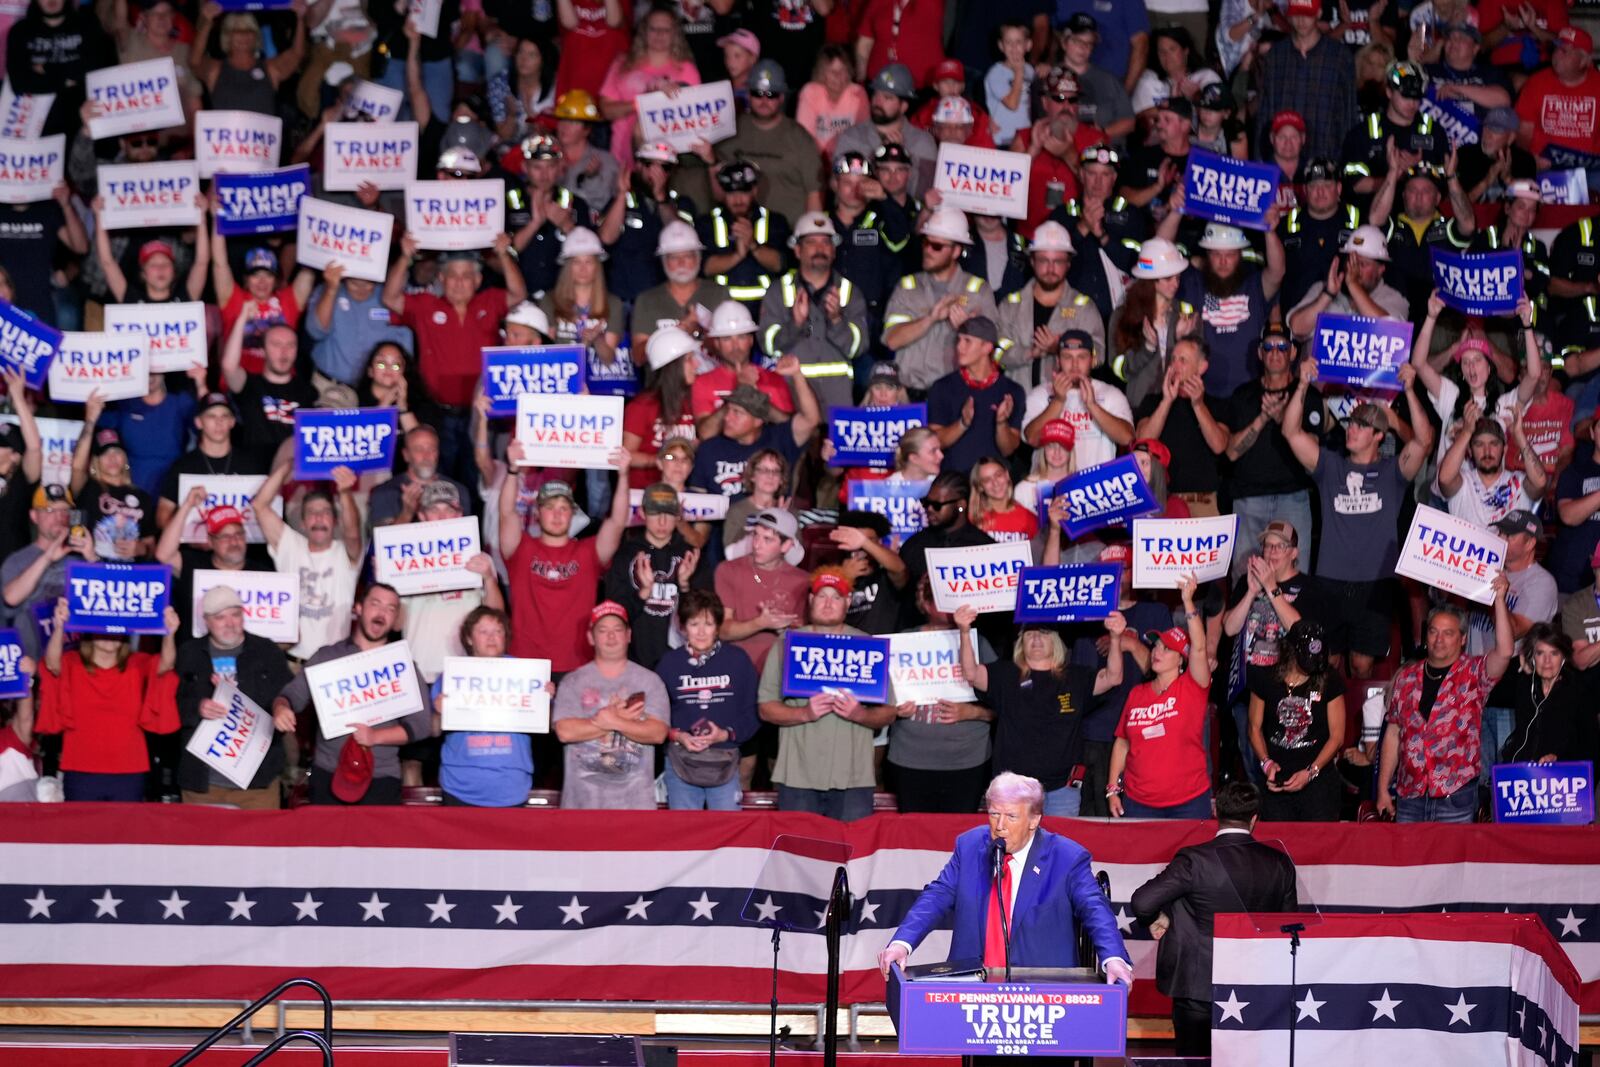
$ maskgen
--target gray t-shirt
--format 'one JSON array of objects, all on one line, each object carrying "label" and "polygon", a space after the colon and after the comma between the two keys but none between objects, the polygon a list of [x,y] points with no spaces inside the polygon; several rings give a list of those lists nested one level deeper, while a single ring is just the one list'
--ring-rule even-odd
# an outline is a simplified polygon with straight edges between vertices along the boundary
[{"label": "gray t-shirt", "polygon": [[[1507,607],[1512,614],[1521,616],[1534,623],[1551,622],[1555,618],[1559,603],[1559,595],[1553,576],[1543,567],[1536,563],[1517,571],[1505,570],[1508,581]],[[1476,608],[1470,613],[1466,649],[1468,655],[1485,655],[1493,649],[1495,641],[1492,612]]]},{"label": "gray t-shirt", "polygon": [[[41,577],[33,593],[20,604],[10,609],[11,625],[17,629],[26,654],[36,659],[42,654],[38,626],[35,621],[34,608],[37,604],[52,604],[65,593],[65,570],[67,562],[78,559],[77,555],[70,555],[49,565]],[[31,543],[8,555],[0,566],[0,586],[8,584],[29,568],[43,551],[36,543]]]},{"label": "gray t-shirt", "polygon": [[[638,743],[614,731],[599,739],[564,744],[564,779],[561,800],[562,808],[593,809],[655,809],[655,746]],[[646,715],[670,723],[670,707],[667,692],[656,674],[629,660],[615,678],[604,675],[593,660],[571,672],[560,680],[552,710],[552,722],[570,718],[590,718],[617,695],[626,700],[631,694],[644,692]]]},{"label": "gray t-shirt", "polygon": [[[918,713],[909,718],[896,718],[890,727],[888,759],[898,766],[909,769],[934,771],[967,769],[984,764],[989,760],[991,723],[982,719],[945,724],[930,721],[927,708],[919,707]],[[994,662],[997,656],[990,644],[975,631],[969,631],[976,642],[977,660],[984,665]]]},{"label": "gray t-shirt", "polygon": [[1372,582],[1393,574],[1398,555],[1398,519],[1409,482],[1401,476],[1397,457],[1382,456],[1372,464],[1356,464],[1346,455],[1322,449],[1313,477],[1319,492],[1322,523],[1322,550],[1318,555],[1316,576],[1350,582]]}]

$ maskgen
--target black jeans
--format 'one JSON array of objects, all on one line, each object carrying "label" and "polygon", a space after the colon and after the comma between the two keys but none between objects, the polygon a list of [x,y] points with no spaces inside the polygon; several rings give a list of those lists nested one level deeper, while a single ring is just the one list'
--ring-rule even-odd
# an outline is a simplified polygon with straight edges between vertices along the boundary
[{"label": "black jeans", "polygon": [[1211,1022],[1212,1006],[1210,1001],[1185,998],[1174,998],[1172,1005],[1172,1019],[1174,1024],[1176,1052],[1180,1056],[1209,1056],[1211,1052]]},{"label": "black jeans", "polygon": [[[1261,794],[1261,819],[1265,822],[1339,822],[1342,796],[1342,781],[1334,768],[1327,768],[1297,793],[1273,792],[1264,788]],[[1279,780],[1286,780],[1287,775],[1280,771]]]},{"label": "black jeans", "polygon": [[891,762],[887,766],[898,801],[898,808],[901,813],[941,813],[971,815],[978,811],[989,779],[987,763],[970,768],[950,770],[922,770],[903,767]]}]

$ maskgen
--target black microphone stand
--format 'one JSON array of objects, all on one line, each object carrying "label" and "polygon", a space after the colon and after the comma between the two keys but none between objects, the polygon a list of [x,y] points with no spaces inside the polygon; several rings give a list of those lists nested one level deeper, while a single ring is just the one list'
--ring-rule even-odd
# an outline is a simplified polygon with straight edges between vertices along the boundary
[{"label": "black microphone stand", "polygon": [[1296,1055],[1296,1008],[1295,999],[1297,992],[1297,952],[1300,945],[1300,934],[1306,927],[1304,923],[1297,922],[1281,925],[1280,931],[1289,935],[1291,962],[1291,994],[1289,1008],[1289,1050],[1288,1067],[1294,1067]]},{"label": "black microphone stand", "polygon": [[1008,914],[1010,903],[1002,894],[1002,875],[1003,865],[1008,862],[1008,852],[1003,838],[995,838],[994,856],[992,873],[1002,930],[1002,938],[1005,962],[1005,982],[1011,983],[1011,963],[1009,953],[1009,921]]},{"label": "black microphone stand", "polygon": [[840,865],[836,870],[825,917],[825,936],[827,955],[827,976],[825,1006],[826,1015],[823,1039],[823,1067],[836,1067],[838,1038],[837,1027],[840,990],[841,936],[849,920],[850,900],[846,868]]}]

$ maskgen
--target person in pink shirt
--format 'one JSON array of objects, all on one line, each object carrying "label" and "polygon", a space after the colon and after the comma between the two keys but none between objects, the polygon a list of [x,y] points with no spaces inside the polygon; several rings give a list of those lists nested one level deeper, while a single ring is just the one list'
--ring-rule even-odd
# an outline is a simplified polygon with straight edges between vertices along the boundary
[{"label": "person in pink shirt", "polygon": [[657,9],[651,11],[639,25],[629,51],[614,59],[599,90],[601,112],[612,124],[612,152],[625,167],[632,164],[633,134],[637,124],[634,101],[642,93],[657,91],[674,93],[681,87],[700,84],[700,77],[677,17],[669,11]]},{"label": "person in pink shirt", "polygon": [[852,80],[849,51],[843,45],[828,45],[819,51],[812,78],[799,92],[796,118],[799,125],[814,138],[822,155],[829,156],[837,136],[843,129],[867,122],[869,117],[869,104],[865,88]]}]

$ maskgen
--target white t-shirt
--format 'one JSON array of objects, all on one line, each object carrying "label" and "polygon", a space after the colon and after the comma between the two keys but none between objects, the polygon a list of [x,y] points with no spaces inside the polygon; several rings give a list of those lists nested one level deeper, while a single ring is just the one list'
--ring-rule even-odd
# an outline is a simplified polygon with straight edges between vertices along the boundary
[{"label": "white t-shirt", "polygon": [[[1072,424],[1076,433],[1073,451],[1075,469],[1081,470],[1110,461],[1116,457],[1118,447],[1100,428],[1091,415],[1078,390],[1074,388],[1066,397],[1060,417]],[[1095,379],[1090,379],[1097,404],[1112,415],[1132,423],[1131,407],[1124,393],[1111,384]],[[1042,383],[1028,392],[1025,402],[1024,426],[1038,417],[1048,405],[1050,397],[1050,384]]]},{"label": "white t-shirt", "polygon": [[1471,464],[1470,457],[1463,462],[1461,473],[1462,484],[1457,493],[1446,502],[1450,515],[1487,527],[1505,517],[1510,512],[1517,509],[1532,510],[1534,506],[1524,487],[1524,472],[1502,469],[1492,483],[1485,483],[1481,475]]},{"label": "white t-shirt", "polygon": [[[1153,108],[1179,94],[1171,81],[1153,71],[1147,69],[1140,75],[1131,98],[1132,108],[1136,114]],[[1189,75],[1191,82],[1201,87],[1222,81],[1217,73],[1208,69],[1201,69]],[[1193,10],[1202,13],[1207,9],[1202,4]]]},{"label": "white t-shirt", "polygon": [[[1454,439],[1453,427],[1456,420],[1455,408],[1460,392],[1460,385],[1449,377],[1441,377],[1438,394],[1428,394],[1442,423],[1435,461],[1439,465]],[[1490,416],[1496,419],[1504,431],[1510,426],[1518,401],[1517,393],[1513,390],[1502,394]]]},{"label": "white t-shirt", "polygon": [[445,657],[466,655],[459,638],[460,625],[467,615],[485,602],[482,590],[454,590],[444,592],[410,595],[403,598],[404,614],[403,635],[410,645],[416,667],[423,681],[430,684],[441,674]]},{"label": "white t-shirt", "polygon": [[351,562],[342,542],[338,539],[325,551],[313,553],[304,535],[286,525],[276,546],[269,546],[269,552],[279,573],[298,574],[300,583],[300,642],[288,651],[295,658],[306,659],[322,648],[345,639],[349,634],[354,597],[361,567]]}]

